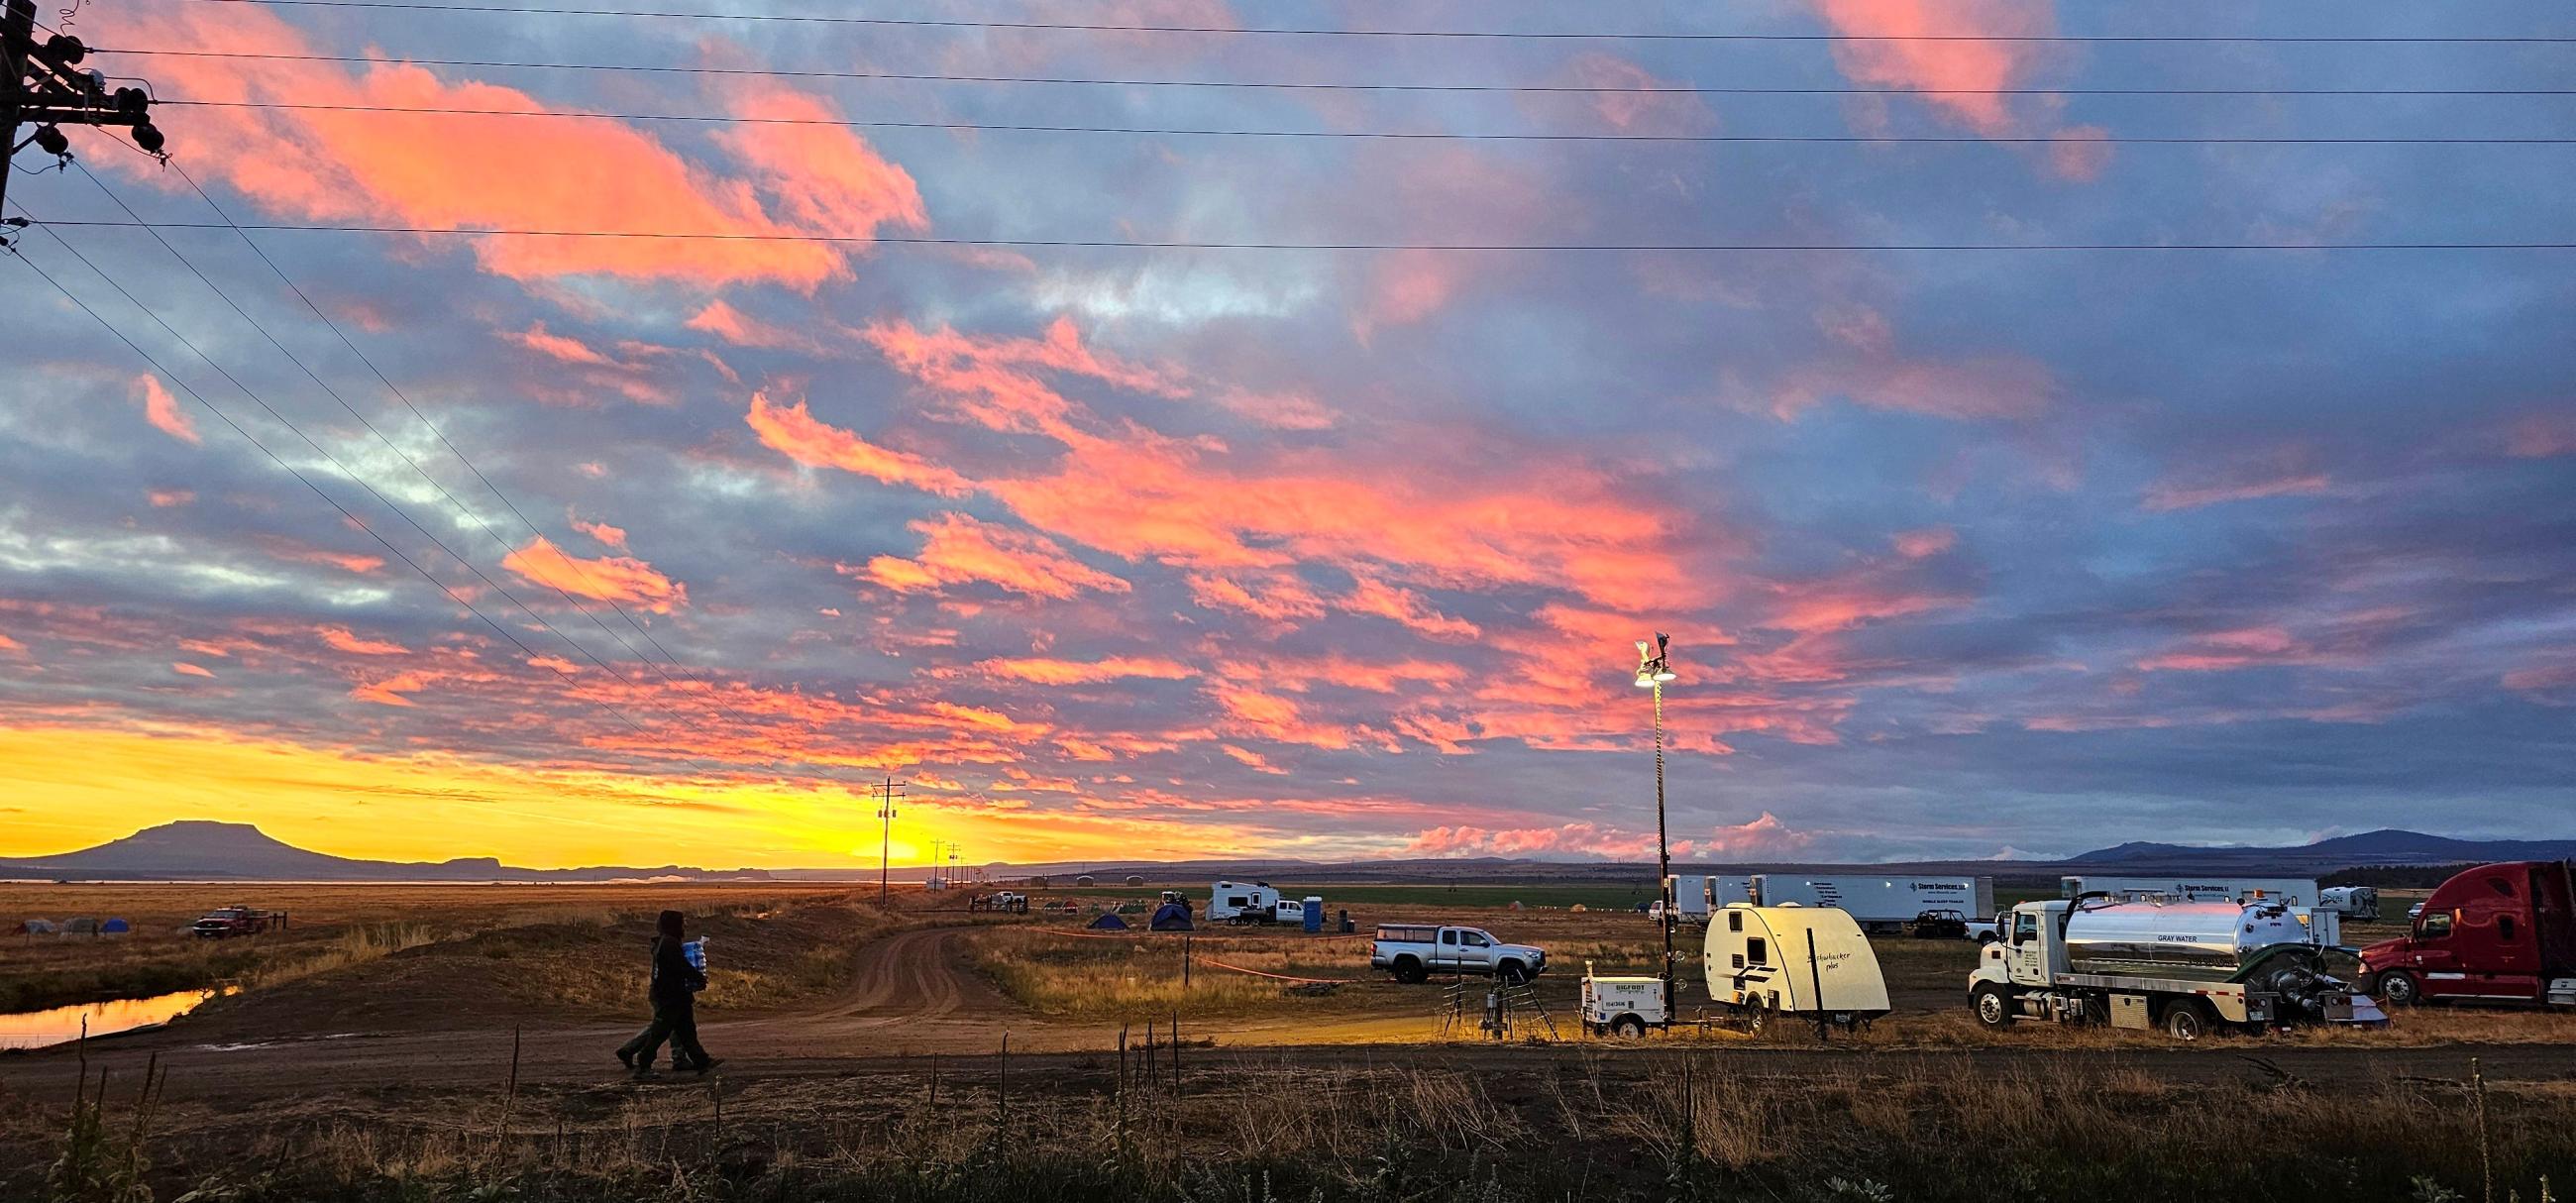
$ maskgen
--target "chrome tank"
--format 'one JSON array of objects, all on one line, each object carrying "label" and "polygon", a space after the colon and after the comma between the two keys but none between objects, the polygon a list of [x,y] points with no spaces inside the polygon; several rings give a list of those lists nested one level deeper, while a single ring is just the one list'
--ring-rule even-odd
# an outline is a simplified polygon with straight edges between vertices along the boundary
[{"label": "chrome tank", "polygon": [[2075,973],[2172,977],[2223,980],[2237,972],[2254,952],[2281,944],[2307,945],[2307,932],[2285,905],[2275,904],[2116,902],[2093,900],[2079,903],[2068,919],[2064,939],[2070,970]]}]

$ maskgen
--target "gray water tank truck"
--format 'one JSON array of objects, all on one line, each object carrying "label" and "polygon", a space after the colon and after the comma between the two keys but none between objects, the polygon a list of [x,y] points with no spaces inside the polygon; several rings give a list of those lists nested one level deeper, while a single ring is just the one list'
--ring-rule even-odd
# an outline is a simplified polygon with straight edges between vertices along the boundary
[{"label": "gray water tank truck", "polygon": [[2022,1018],[2153,1030],[2187,1041],[2230,1028],[2253,1029],[2294,1022],[2379,1024],[2387,1018],[2371,998],[2325,970],[2328,950],[2316,946],[2292,909],[2280,903],[2125,902],[2092,897],[2023,903],[2006,913],[2000,939],[1983,947],[1979,965],[1969,978],[1969,1004],[1981,1025],[2000,1029]]}]

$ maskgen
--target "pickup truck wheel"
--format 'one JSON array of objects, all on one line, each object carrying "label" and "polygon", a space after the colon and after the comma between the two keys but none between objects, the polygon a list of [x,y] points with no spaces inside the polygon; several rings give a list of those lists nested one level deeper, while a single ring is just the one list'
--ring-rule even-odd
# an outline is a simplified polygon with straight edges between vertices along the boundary
[{"label": "pickup truck wheel", "polygon": [[1529,982],[1530,976],[1525,966],[1521,962],[1514,960],[1506,960],[1497,966],[1495,973],[1497,980],[1506,986],[1518,986]]},{"label": "pickup truck wheel", "polygon": [[1980,984],[1971,994],[1971,1009],[1980,1025],[1990,1029],[2000,1029],[2009,1025],[2014,1017],[2015,1006],[2005,990],[1992,984]]},{"label": "pickup truck wheel", "polygon": [[1392,972],[1398,981],[1408,983],[1418,983],[1427,980],[1428,974],[1422,962],[1417,958],[1410,956],[1401,956],[1396,959],[1392,966]]},{"label": "pickup truck wheel", "polygon": [[2393,1007],[2412,1007],[2421,1001],[2420,985],[2412,975],[2402,970],[2390,970],[2380,974],[2377,986],[2382,1001]]},{"label": "pickup truck wheel", "polygon": [[1614,1035],[1626,1039],[1642,1038],[1646,1031],[1646,1025],[1642,1018],[1632,1013],[1621,1016],[1611,1024],[1611,1030]]},{"label": "pickup truck wheel", "polygon": [[2212,1032],[2216,1025],[2207,1005],[2195,999],[2186,999],[2169,1004],[2164,1015],[2163,1025],[2168,1035],[2176,1041],[2195,1042]]}]

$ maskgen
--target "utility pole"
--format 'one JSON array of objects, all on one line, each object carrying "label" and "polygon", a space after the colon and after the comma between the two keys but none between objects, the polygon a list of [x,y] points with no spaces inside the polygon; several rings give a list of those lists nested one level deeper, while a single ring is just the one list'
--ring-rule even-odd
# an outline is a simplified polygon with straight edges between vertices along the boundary
[{"label": "utility pole", "polygon": [[[152,99],[139,87],[107,88],[107,77],[95,69],[79,68],[89,52],[81,40],[63,32],[36,42],[34,0],[7,0],[0,11],[0,67],[5,67],[5,79],[0,79],[0,146],[7,147],[11,170],[0,170],[0,199],[4,199],[17,151],[31,143],[60,160],[69,159],[69,140],[59,125],[129,126],[135,143],[147,153],[161,155],[164,136],[147,118]],[[22,123],[35,123],[37,129],[23,142],[17,137]]]},{"label": "utility pole", "polygon": [[903,788],[889,777],[878,788],[880,807],[877,814],[881,821],[881,847],[880,904],[882,909],[890,903],[890,824],[896,813],[895,800],[903,795]]}]

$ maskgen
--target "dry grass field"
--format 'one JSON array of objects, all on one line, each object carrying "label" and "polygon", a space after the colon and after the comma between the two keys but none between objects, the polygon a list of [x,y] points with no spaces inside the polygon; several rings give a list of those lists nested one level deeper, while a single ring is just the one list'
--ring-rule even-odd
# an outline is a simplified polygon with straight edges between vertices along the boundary
[{"label": "dry grass field", "polygon": [[[0,1056],[0,1196],[127,1203],[314,1200],[1071,1200],[1274,1203],[1319,1199],[1495,1203],[1547,1199],[1968,1200],[2252,1193],[2271,1200],[2475,1199],[2491,1174],[2498,1199],[2576,1177],[2576,1091],[2553,1079],[2554,1047],[2576,1047],[2576,1015],[2434,1007],[2402,1013],[2386,1031],[2312,1030],[2173,1046],[2159,1035],[2027,1023],[1999,1033],[1976,1027],[1962,1004],[1976,945],[1896,936],[1873,941],[1897,1009],[1866,1032],[1682,1027],[1640,1043],[1584,1038],[1568,1020],[1586,961],[1606,973],[1651,973],[1661,936],[1643,915],[1432,887],[1353,890],[1354,937],[1259,928],[1103,936],[1066,917],[967,914],[961,895],[899,894],[890,912],[848,886],[172,886],[0,887],[0,915],[124,915],[139,929],[123,939],[13,937],[0,960],[0,989],[19,999],[64,999],[112,982],[243,987],[139,1043],[101,1042],[93,1055],[120,1074],[104,1110],[76,1111],[60,1087],[26,1093],[32,1066],[69,1078],[67,1060]],[[1366,968],[1370,929],[1391,918],[1472,924],[1552,953],[1538,992],[1565,1038],[1546,1048],[1479,1040],[1471,1022],[1441,1037],[1442,984],[1398,985]],[[702,1002],[726,1073],[627,1087],[604,1051],[636,1017],[652,912],[676,905],[712,943],[715,983]],[[178,934],[204,908],[234,901],[291,912],[288,931],[216,944]],[[1177,1017],[1188,1036],[1177,1081],[1168,1044],[1121,1057],[1115,1038]],[[145,1106],[139,1080],[166,1051],[183,1080],[178,1097]],[[2479,1054],[2510,1071],[2480,1094],[2467,1077]],[[2355,943],[2397,931],[2387,922],[2347,933]],[[515,1067],[523,1031],[533,1060],[524,1083]]]},{"label": "dry grass field", "polygon": [[[711,924],[826,902],[855,907],[851,887],[768,884],[434,885],[215,885],[174,883],[105,885],[0,884],[0,921],[13,928],[24,918],[124,917],[134,930],[123,936],[8,936],[0,939],[0,1013],[223,986],[242,987],[245,997],[400,954],[477,957],[488,965],[477,971],[538,1004],[578,1010],[632,1002],[640,959],[632,941],[648,938],[652,913],[673,906]],[[810,993],[828,965],[758,963],[754,973],[739,962],[717,970],[735,998],[774,999]],[[199,940],[186,929],[204,912],[232,902],[289,913],[285,930],[221,940]],[[856,936],[873,931],[878,922],[872,908],[844,912]]]}]

